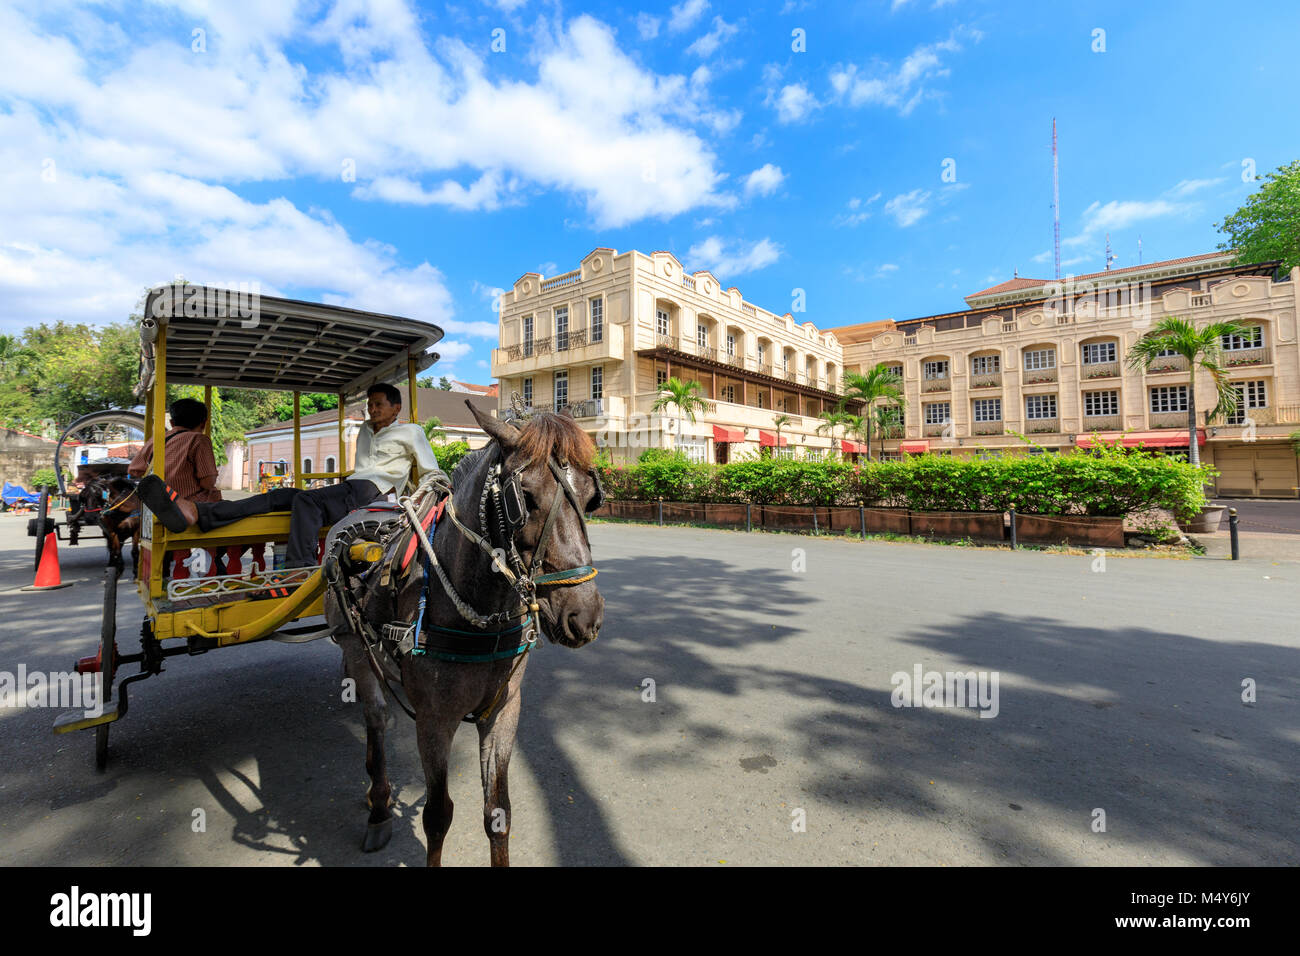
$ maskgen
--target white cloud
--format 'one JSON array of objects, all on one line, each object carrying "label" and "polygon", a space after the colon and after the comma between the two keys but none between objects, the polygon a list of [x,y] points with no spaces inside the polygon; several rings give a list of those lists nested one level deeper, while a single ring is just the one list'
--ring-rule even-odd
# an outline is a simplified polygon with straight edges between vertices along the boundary
[{"label": "white cloud", "polygon": [[636,23],[638,32],[642,40],[649,40],[658,37],[661,19],[644,12],[637,14]]},{"label": "white cloud", "polygon": [[878,278],[883,278],[899,270],[899,265],[891,263],[884,263],[877,269],[876,276]]},{"label": "white cloud", "polygon": [[1169,191],[1168,195],[1177,198],[1185,197],[1195,192],[1226,181],[1223,177],[1211,179],[1184,179]]},{"label": "white cloud", "polygon": [[716,236],[712,236],[692,246],[686,257],[693,263],[698,263],[710,271],[724,283],[733,277],[758,270],[776,262],[780,256],[780,247],[767,237],[748,245],[738,241],[725,241]]},{"label": "white cloud", "polygon": [[944,54],[959,52],[963,48],[961,41],[968,38],[977,42],[983,37],[979,31],[958,27],[946,40],[916,47],[895,70],[883,62],[868,70],[853,64],[834,68],[829,77],[836,99],[851,106],[878,105],[895,109],[905,117],[924,99],[934,94],[928,85],[931,80],[947,77],[951,70],[944,65]]},{"label": "white cloud", "polygon": [[668,26],[669,32],[682,32],[694,24],[710,6],[708,0],[683,0],[683,2],[672,7]]},{"label": "white cloud", "polygon": [[715,16],[713,22],[713,28],[707,33],[700,36],[688,47],[686,52],[703,57],[713,56],[721,44],[739,31],[739,25],[726,23],[721,17]]},{"label": "white cloud", "polygon": [[775,191],[782,183],[786,177],[780,167],[768,163],[749,174],[745,179],[744,190],[747,197],[755,194],[766,196]]},{"label": "white cloud", "polygon": [[1147,201],[1133,200],[1123,201],[1113,200],[1104,204],[1095,201],[1084,210],[1083,217],[1083,226],[1078,234],[1062,240],[1062,247],[1073,248],[1089,244],[1104,232],[1124,229],[1146,220],[1186,213],[1193,207],[1189,204],[1176,203],[1161,199]]},{"label": "white cloud", "polygon": [[880,198],[881,193],[877,192],[865,201],[858,197],[851,198],[847,204],[848,212],[837,215],[833,221],[833,225],[838,226],[856,227],[872,216],[868,207]]},{"label": "white cloud", "polygon": [[792,123],[803,119],[821,105],[803,84],[785,85],[776,95],[769,91],[766,105],[774,105],[777,111],[778,120],[783,123]]},{"label": "white cloud", "polygon": [[928,204],[931,197],[931,192],[920,189],[916,189],[907,193],[898,195],[886,202],[884,208],[886,213],[893,216],[900,227],[907,227],[914,224],[929,212]]}]

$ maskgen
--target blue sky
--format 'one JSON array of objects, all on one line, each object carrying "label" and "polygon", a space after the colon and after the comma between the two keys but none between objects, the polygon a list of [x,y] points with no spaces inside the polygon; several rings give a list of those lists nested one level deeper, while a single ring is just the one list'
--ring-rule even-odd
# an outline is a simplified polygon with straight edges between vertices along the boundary
[{"label": "blue sky", "polygon": [[493,293],[526,271],[567,272],[594,246],[673,250],[691,270],[708,268],[755,303],[779,313],[791,309],[792,289],[806,290],[807,318],[822,327],[961,309],[965,295],[1019,274],[1052,277],[1051,119],[1060,131],[1062,274],[1101,270],[1107,230],[1119,267],[1144,262],[1211,251],[1220,237],[1212,226],[1253,191],[1242,172],[1267,172],[1299,156],[1295,3],[1257,3],[1232,11],[1213,3],[1059,4],[934,0],[720,2],[585,7],[523,0],[419,4],[395,0],[165,0],[83,3],[0,2],[0,332],[55,319],[104,322],[124,319],[146,286],[178,275],[215,284],[259,282],[262,291],[438,321],[446,330],[442,373],[482,383],[496,338]]}]

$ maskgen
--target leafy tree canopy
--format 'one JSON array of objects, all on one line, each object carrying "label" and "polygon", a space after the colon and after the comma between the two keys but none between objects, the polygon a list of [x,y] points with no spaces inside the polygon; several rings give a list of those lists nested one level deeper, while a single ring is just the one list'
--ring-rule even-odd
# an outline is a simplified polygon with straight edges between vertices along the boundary
[{"label": "leafy tree canopy", "polygon": [[1260,177],[1265,184],[1234,212],[1215,225],[1228,239],[1217,248],[1235,250],[1242,262],[1256,262],[1281,259],[1284,271],[1300,265],[1300,159]]}]

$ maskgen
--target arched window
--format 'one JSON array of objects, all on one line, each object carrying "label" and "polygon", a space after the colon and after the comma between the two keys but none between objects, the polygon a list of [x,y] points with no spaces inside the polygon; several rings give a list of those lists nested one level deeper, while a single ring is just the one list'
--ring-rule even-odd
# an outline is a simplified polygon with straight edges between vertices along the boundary
[{"label": "arched window", "polygon": [[332,456],[326,458],[325,469],[326,472],[333,472],[337,470],[336,463],[336,459]]},{"label": "arched window", "polygon": [[311,458],[304,458],[302,464],[303,475],[304,474],[312,473],[313,470]]}]

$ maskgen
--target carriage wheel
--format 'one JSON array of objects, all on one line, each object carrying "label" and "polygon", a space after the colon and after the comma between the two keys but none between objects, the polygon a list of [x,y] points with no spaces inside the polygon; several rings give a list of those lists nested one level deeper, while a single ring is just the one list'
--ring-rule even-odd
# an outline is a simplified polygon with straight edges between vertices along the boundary
[{"label": "carriage wheel", "polygon": [[49,496],[49,489],[43,487],[40,493],[37,518],[35,520],[36,544],[35,551],[34,570],[38,572],[46,535],[51,529],[48,518]]}]

